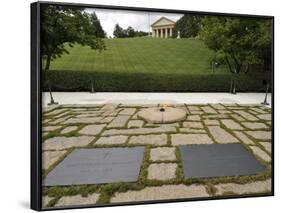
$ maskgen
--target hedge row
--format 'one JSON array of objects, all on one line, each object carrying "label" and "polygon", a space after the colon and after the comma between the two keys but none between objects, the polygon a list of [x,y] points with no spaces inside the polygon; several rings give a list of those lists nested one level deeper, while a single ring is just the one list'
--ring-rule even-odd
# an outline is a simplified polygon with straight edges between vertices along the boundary
[{"label": "hedge row", "polygon": [[[228,73],[223,74],[219,73],[199,75],[189,74],[162,74],[154,73],[150,74],[138,73],[117,73],[105,72],[101,73],[99,72],[75,71],[49,70],[43,74],[43,90],[48,91],[48,83],[49,81],[53,91],[90,91],[92,82],[93,82],[94,88],[96,92],[227,92],[229,91],[231,75]],[[237,91],[244,92],[264,92],[264,87],[262,83],[263,79],[270,80],[270,73],[261,73],[263,72],[254,73],[241,74],[239,77]]]}]

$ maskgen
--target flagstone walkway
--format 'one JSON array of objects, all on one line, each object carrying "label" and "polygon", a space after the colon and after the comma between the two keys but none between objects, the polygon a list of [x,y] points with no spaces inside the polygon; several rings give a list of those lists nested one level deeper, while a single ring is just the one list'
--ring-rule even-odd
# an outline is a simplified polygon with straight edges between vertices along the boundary
[{"label": "flagstone walkway", "polygon": [[[98,204],[152,200],[188,198],[201,198],[205,197],[268,193],[271,193],[271,109],[260,105],[217,104],[201,105],[176,105],[176,107],[186,110],[188,115],[185,121],[168,124],[153,124],[147,123],[138,117],[138,110],[158,105],[124,105],[120,104],[92,105],[83,105],[63,105],[55,107],[45,108],[43,115],[42,142],[43,160],[43,178],[51,171],[67,156],[76,148],[83,147],[96,149],[107,147],[126,147],[145,146],[145,152],[138,181],[134,183],[117,183],[93,185],[43,187],[43,198],[42,202],[44,207],[92,204]],[[260,174],[249,176],[196,179],[184,179],[183,168],[178,146],[194,144],[215,144],[242,143],[268,170]]]}]

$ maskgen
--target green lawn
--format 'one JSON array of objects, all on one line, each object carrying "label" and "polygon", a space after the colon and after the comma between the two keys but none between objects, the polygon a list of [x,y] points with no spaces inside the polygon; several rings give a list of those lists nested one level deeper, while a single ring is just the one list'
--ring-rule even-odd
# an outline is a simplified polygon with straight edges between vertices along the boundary
[{"label": "green lawn", "polygon": [[[91,47],[77,45],[73,48],[68,48],[70,54],[66,54],[59,58],[51,62],[50,70],[46,73],[48,79],[51,79],[53,90],[72,91],[81,91],[90,89],[90,82],[94,81],[96,91],[160,91],[228,91],[230,78],[230,73],[226,67],[221,67],[213,74],[210,62],[213,52],[206,47],[202,41],[193,39],[162,39],[146,38],[109,39],[105,40],[107,50],[101,53],[90,48]],[[261,87],[261,80],[270,77],[262,72],[252,71],[246,75],[241,73],[239,87],[239,91],[260,91]]]}]

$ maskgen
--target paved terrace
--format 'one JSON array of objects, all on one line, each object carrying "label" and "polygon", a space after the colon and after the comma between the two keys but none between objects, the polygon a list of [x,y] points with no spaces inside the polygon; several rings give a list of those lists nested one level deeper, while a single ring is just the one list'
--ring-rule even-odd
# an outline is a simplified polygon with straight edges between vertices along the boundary
[{"label": "paved terrace", "polygon": [[[180,104],[174,105],[187,111],[188,117],[184,121],[168,124],[150,124],[138,118],[137,112],[145,107],[158,106],[154,104],[103,104],[105,103],[125,100],[123,96],[119,98],[119,94],[95,93],[97,94],[75,93],[70,97],[64,93],[54,93],[56,100],[64,104],[53,108],[45,108],[43,119],[43,141],[42,145],[43,153],[43,176],[45,177],[70,154],[77,148],[97,149],[102,148],[121,148],[144,147],[145,149],[139,175],[136,182],[69,186],[59,186],[43,187],[43,207],[59,206],[138,201],[218,196],[265,193],[269,193],[271,189],[271,109],[258,104],[263,100],[263,94],[255,94],[251,96],[247,94],[230,95],[208,94],[207,102],[227,100],[231,102],[240,97],[240,104],[233,103],[215,104]],[[238,176],[214,178],[202,178],[192,179],[184,177],[183,164],[179,149],[179,145],[204,144],[238,144],[243,145],[262,164],[266,167],[266,171],[258,174],[247,176]],[[129,93],[130,101],[139,100],[146,102],[153,96],[165,101],[171,100],[175,102],[180,101],[171,97],[178,97],[182,101],[206,102],[205,94],[183,94],[178,95],[148,94],[142,95],[140,99]],[[255,104],[242,105],[243,100],[252,100]],[[78,106],[67,103],[76,103],[77,99],[81,102]]]},{"label": "paved terrace", "polygon": [[[242,104],[259,104],[264,101],[265,93],[238,93],[235,95],[228,93],[105,93],[99,92],[95,93],[83,92],[54,92],[53,95],[54,99],[61,104],[105,104],[109,103],[134,104],[158,104],[162,103],[169,104],[167,103],[180,104],[201,104],[216,103],[235,104],[233,103]],[[50,101],[49,93],[43,93],[43,106],[47,106]],[[271,103],[271,93],[268,96],[268,102]]]}]

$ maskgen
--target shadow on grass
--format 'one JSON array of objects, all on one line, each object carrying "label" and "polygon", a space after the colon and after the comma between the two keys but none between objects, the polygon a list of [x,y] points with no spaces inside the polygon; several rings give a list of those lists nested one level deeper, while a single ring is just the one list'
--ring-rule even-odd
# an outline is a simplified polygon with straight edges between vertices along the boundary
[{"label": "shadow on grass", "polygon": [[[229,92],[231,76],[230,73],[224,73],[196,74],[192,74],[188,73],[184,74],[175,74],[171,72],[171,74],[163,73],[128,73],[106,72],[82,71],[58,70],[50,70],[44,71],[43,78],[43,90],[48,92],[47,79],[51,82],[52,91],[91,91],[92,81],[96,92]],[[264,92],[264,87],[262,84],[262,79],[270,80],[270,72],[252,72],[247,74],[241,73],[238,79],[237,92]]]}]

